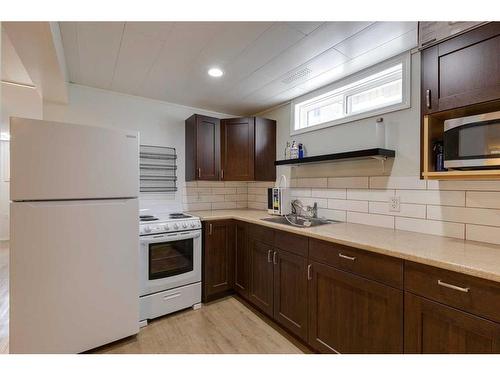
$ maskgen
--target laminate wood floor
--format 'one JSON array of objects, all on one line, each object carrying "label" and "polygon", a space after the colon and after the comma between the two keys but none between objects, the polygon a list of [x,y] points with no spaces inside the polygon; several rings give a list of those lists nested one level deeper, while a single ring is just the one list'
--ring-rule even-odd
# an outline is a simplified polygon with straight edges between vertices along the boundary
[{"label": "laminate wood floor", "polygon": [[[205,305],[199,310],[186,310],[153,320],[135,336],[95,349],[90,353],[121,353],[132,354],[163,353],[167,354],[194,353],[206,354],[211,353],[223,354],[238,353],[242,354],[247,353],[279,353],[298,354],[310,351],[269,320],[234,297],[228,297]],[[8,242],[0,242],[0,354],[8,353],[9,297],[8,281],[9,277],[9,255]]]},{"label": "laminate wood floor", "polygon": [[187,310],[151,321],[147,327],[142,328],[137,336],[97,349],[93,353],[121,353],[132,354],[136,353],[203,354],[298,354],[310,351],[270,321],[266,322],[260,315],[234,297],[229,297],[204,305],[200,310]]}]

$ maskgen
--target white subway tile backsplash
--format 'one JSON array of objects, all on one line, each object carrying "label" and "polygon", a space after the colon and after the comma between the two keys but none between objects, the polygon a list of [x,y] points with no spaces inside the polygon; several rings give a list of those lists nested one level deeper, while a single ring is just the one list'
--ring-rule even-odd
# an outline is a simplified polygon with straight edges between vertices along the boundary
[{"label": "white subway tile backsplash", "polygon": [[347,189],[347,199],[357,200],[378,201],[388,202],[389,198],[390,197],[395,195],[395,190],[381,190],[359,189]]},{"label": "white subway tile backsplash", "polygon": [[326,188],[327,186],[327,178],[300,178],[298,179],[297,180],[297,187],[316,188]]},{"label": "white subway tile backsplash", "polygon": [[298,197],[311,197],[311,189],[309,188],[291,188],[290,191],[291,196]]},{"label": "white subway tile backsplash", "polygon": [[333,189],[312,189],[311,194],[312,197],[323,198],[342,199],[346,199],[346,189],[335,189],[331,188]]},{"label": "white subway tile backsplash", "polygon": [[[323,177],[291,178],[290,183],[290,194],[292,198],[298,198],[306,206],[318,203],[318,215],[329,219],[431,234],[500,244],[500,181],[421,181],[418,177],[380,176],[364,177]],[[192,211],[199,210],[246,208],[261,210],[267,210],[267,188],[274,186],[275,182],[249,182],[191,181],[186,183],[182,190],[183,209]],[[399,196],[401,203],[399,212],[389,211],[389,200],[390,196]]]},{"label": "white subway tile backsplash", "polygon": [[189,211],[212,210],[212,203],[185,203],[184,206],[184,210]]},{"label": "white subway tile backsplash", "polygon": [[478,191],[500,191],[500,181],[447,181],[431,180],[427,180],[427,189],[432,190],[455,190]]},{"label": "white subway tile backsplash", "polygon": [[225,209],[236,209],[237,207],[237,206],[236,202],[216,202],[212,203],[212,210]]},{"label": "white subway tile backsplash", "polygon": [[347,212],[347,217],[346,221],[348,222],[369,225],[381,227],[392,228],[393,230],[395,220],[394,216],[382,215],[365,213],[351,212]]},{"label": "white subway tile backsplash", "polygon": [[396,212],[390,211],[390,207],[388,202],[369,202],[369,212],[372,213],[388,215],[408,217],[425,219],[426,215],[426,206],[417,204],[410,204],[400,203],[400,211]]},{"label": "white subway tile backsplash", "polygon": [[404,177],[382,176],[376,176],[370,177],[369,184],[370,189],[426,189],[426,180],[421,180],[417,177]]},{"label": "white subway tile backsplash", "polygon": [[468,191],[466,194],[466,207],[489,208],[495,208],[500,209],[500,192],[482,192]]},{"label": "white subway tile backsplash", "polygon": [[469,240],[486,242],[490,243],[499,244],[500,246],[500,227],[482,226],[483,225],[466,224],[466,239]]},{"label": "white subway tile backsplash", "polygon": [[369,177],[332,177],[328,179],[328,188],[335,188],[339,189],[344,188],[369,188]]},{"label": "white subway tile backsplash", "polygon": [[330,209],[350,211],[361,212],[368,212],[368,201],[347,200],[343,199],[328,199],[328,208]]},{"label": "white subway tile backsplash", "polygon": [[327,219],[341,221],[345,222],[346,220],[346,211],[330,209],[323,208],[319,208],[318,211],[318,215],[319,217],[323,217]]},{"label": "white subway tile backsplash", "polygon": [[460,223],[455,223],[439,221],[400,217],[396,217],[395,224],[396,229],[423,233],[457,238],[464,239],[465,229],[465,225]]},{"label": "white subway tile backsplash", "polygon": [[500,210],[493,209],[473,208],[456,207],[446,206],[427,206],[427,219],[455,222],[496,226],[500,226]]},{"label": "white subway tile backsplash", "polygon": [[463,206],[465,205],[465,191],[443,191],[421,190],[396,190],[395,195],[400,197],[401,203],[429,204],[436,205]]},{"label": "white subway tile backsplash", "polygon": [[223,194],[236,194],[236,190],[237,191],[235,187],[230,187],[232,188],[212,188],[212,194],[218,195]]}]

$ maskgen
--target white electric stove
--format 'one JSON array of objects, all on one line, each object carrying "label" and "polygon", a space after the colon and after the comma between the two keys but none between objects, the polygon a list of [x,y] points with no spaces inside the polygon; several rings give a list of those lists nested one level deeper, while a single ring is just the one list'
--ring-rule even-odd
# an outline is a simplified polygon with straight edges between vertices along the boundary
[{"label": "white electric stove", "polygon": [[147,320],[151,319],[190,307],[197,308],[201,307],[201,253],[202,249],[201,222],[199,218],[180,212],[156,212],[152,210],[141,210],[140,225],[140,315],[141,326],[147,324]]}]

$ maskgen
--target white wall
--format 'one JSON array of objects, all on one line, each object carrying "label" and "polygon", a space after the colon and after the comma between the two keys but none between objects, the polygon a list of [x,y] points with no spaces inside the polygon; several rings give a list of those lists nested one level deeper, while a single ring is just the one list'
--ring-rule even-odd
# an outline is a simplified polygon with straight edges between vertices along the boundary
[{"label": "white wall", "polygon": [[[9,118],[14,116],[17,117],[24,117],[38,119],[42,119],[43,108],[42,104],[42,100],[37,91],[33,89],[3,84],[1,86],[1,117],[0,132],[9,134]],[[9,182],[5,179],[6,173],[5,168],[9,161],[8,156],[9,142],[5,141],[0,141],[0,168],[3,168],[0,172],[0,239],[5,240],[9,238]]]},{"label": "white wall", "polygon": [[153,145],[175,147],[178,155],[177,164],[178,190],[177,194],[149,194],[141,196],[143,202],[150,199],[182,203],[182,194],[184,186],[185,176],[184,170],[185,164],[185,136],[185,119],[195,113],[224,118],[232,115],[217,113],[195,108],[154,100],[71,84],[69,88],[69,105],[48,102],[44,102],[44,119],[56,121],[114,127],[140,131],[140,143]]}]

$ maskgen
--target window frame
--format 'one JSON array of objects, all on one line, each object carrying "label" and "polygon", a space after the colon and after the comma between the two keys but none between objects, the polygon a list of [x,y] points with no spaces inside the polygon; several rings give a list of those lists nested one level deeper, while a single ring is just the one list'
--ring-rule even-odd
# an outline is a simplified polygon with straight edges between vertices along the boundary
[{"label": "window frame", "polygon": [[[348,123],[362,119],[380,115],[409,108],[411,107],[411,55],[409,51],[405,53],[384,61],[359,72],[316,90],[294,99],[291,102],[291,112],[290,135],[296,135]],[[402,65],[402,102],[376,109],[364,112],[352,114],[338,119],[318,124],[303,128],[295,129],[296,119],[300,114],[298,105],[310,106],[316,102],[322,100],[330,94],[333,97],[343,96],[346,97],[354,93],[365,90],[368,86],[364,86],[362,90],[345,89],[350,91],[347,96],[343,90],[336,93],[331,93],[345,86],[348,86],[369,76],[390,68],[401,63]],[[347,98],[343,106],[348,105]]]}]

